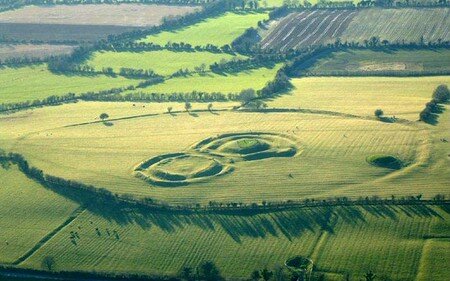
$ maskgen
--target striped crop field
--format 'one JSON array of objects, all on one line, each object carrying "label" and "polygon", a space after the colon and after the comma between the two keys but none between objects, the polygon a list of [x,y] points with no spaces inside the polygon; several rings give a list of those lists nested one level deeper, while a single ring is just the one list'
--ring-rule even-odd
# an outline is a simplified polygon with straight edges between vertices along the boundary
[{"label": "striped crop field", "polygon": [[261,42],[262,48],[286,51],[290,49],[300,49],[316,45],[334,43],[338,38],[343,42],[354,42],[363,43],[373,37],[377,37],[381,40],[398,43],[407,42],[418,42],[422,37],[425,42],[450,41],[450,32],[448,28],[450,24],[450,8],[422,9],[407,8],[403,9],[373,9],[351,10],[318,10],[293,13],[273,23],[265,33]]},{"label": "striped crop field", "polygon": [[337,11],[321,10],[316,10],[312,11],[304,11],[297,13],[293,13],[282,19],[271,28],[263,38],[260,45],[265,49],[278,49],[282,51],[286,51],[290,49],[298,49],[312,45],[322,44],[333,41],[341,35],[356,14],[356,11],[335,10]]}]

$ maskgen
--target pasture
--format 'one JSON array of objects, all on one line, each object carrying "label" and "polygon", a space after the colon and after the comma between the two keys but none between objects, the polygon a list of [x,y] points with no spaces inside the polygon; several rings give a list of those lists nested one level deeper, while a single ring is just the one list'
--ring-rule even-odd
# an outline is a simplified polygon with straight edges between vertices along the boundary
[{"label": "pasture", "polygon": [[[245,89],[252,88],[256,90],[262,89],[267,83],[275,78],[276,73],[281,66],[280,64],[270,68],[265,67],[234,73],[217,74],[213,73],[197,74],[190,75],[186,77],[178,77],[166,80],[162,83],[152,85],[143,89],[139,89],[137,92],[148,93],[188,93],[193,91],[197,91],[213,93],[213,92],[230,93],[238,93]],[[135,92],[131,90],[123,92],[123,95]]]},{"label": "pasture", "polygon": [[141,81],[128,79],[121,77],[110,77],[102,75],[84,76],[57,74],[50,72],[45,64],[28,66],[13,68],[5,67],[0,69],[0,83],[2,86],[0,89],[0,103],[12,103],[17,102],[32,101],[36,99],[42,99],[54,95],[64,95],[70,93],[78,94],[90,91],[99,91],[119,87],[138,84]]},{"label": "pasture", "polygon": [[[148,197],[173,203],[207,203],[211,200],[226,202],[232,201],[253,202],[338,196],[358,197],[362,193],[384,196],[423,193],[426,197],[445,190],[448,175],[439,173],[446,167],[436,164],[446,157],[444,153],[438,153],[435,160],[426,155],[430,148],[428,143],[435,138],[419,127],[400,123],[386,123],[369,119],[331,114],[293,112],[289,113],[253,113],[226,111],[210,112],[195,112],[196,106],[191,113],[179,112],[139,116],[109,121],[115,125],[107,127],[98,121],[98,115],[106,110],[99,104],[96,115],[78,119],[79,112],[83,112],[84,103],[79,104],[64,105],[66,118],[54,124],[58,111],[45,108],[19,114],[16,119],[14,114],[0,118],[0,125],[6,129],[2,134],[1,146],[23,154],[31,163],[50,174],[106,188],[116,193],[131,194],[140,197]],[[162,155],[181,152],[190,153],[194,144],[221,134],[248,133],[252,136],[258,132],[269,132],[280,136],[287,135],[292,138],[295,154],[290,156],[273,154],[267,159],[247,159],[243,161],[234,160],[233,171],[195,184],[173,188],[160,187],[133,175],[135,167],[144,161]],[[374,166],[367,163],[366,158],[378,154],[395,155],[409,166],[398,171]],[[422,167],[426,162],[428,171],[433,170],[436,176],[433,186],[423,190],[418,187],[427,181],[428,176]],[[417,174],[416,188],[412,188],[409,182],[402,179],[409,174]],[[86,118],[98,123],[74,125],[86,122]],[[437,129],[448,121],[443,117]],[[160,112],[164,112],[167,105],[161,104]],[[395,184],[384,185],[384,181],[394,181]],[[133,109],[128,103],[128,112]],[[234,147],[227,143],[228,150]],[[322,178],[319,185],[316,178]],[[40,125],[35,126],[37,119]]]},{"label": "pasture", "polygon": [[445,76],[429,77],[400,78],[392,77],[312,77],[296,79],[292,80],[295,88],[292,92],[275,99],[269,103],[269,106],[277,107],[294,108],[335,111],[336,112],[352,114],[365,117],[368,116],[373,116],[375,110],[379,108],[383,110],[386,116],[394,116],[412,121],[418,120],[419,113],[430,99],[433,91],[440,84],[450,84],[450,77]]},{"label": "pasture", "polygon": [[[81,270],[107,272],[124,272],[177,275],[184,266],[194,267],[203,261],[214,260],[221,272],[230,278],[248,278],[253,270],[283,264],[286,259],[298,255],[312,257],[317,272],[326,272],[331,280],[341,280],[347,272],[353,280],[359,280],[366,271],[370,270],[394,279],[410,280],[414,278],[422,262],[422,247],[435,239],[423,239],[436,236],[435,230],[438,226],[449,227],[449,214],[439,207],[413,206],[398,207],[384,206],[308,208],[248,216],[228,215],[209,215],[195,214],[189,215],[161,213],[126,213],[110,210],[103,215],[91,212],[84,212],[36,253],[20,265],[26,267],[37,267],[46,255],[54,256],[56,270]],[[432,266],[421,273],[426,279],[433,275]],[[70,240],[71,232],[78,232],[79,239]],[[430,255],[426,248],[423,255]],[[443,253],[447,259],[449,254]]]},{"label": "pasture", "polygon": [[24,57],[35,58],[43,58],[56,55],[65,54],[70,54],[73,50],[75,46],[63,45],[57,45],[41,44],[37,45],[29,44],[0,44],[0,60],[4,60],[12,58]]},{"label": "pasture", "polygon": [[406,8],[404,9],[374,9],[350,10],[320,10],[296,12],[274,22],[267,31],[264,31],[261,46],[265,49],[277,49],[283,51],[291,49],[301,49],[313,45],[332,43],[338,38],[343,42],[357,42],[361,44],[373,37],[377,37],[381,40],[387,40],[392,43],[417,42],[423,37],[424,42],[449,41],[450,37],[448,32],[450,8],[420,9]]},{"label": "pasture", "polygon": [[268,13],[245,12],[241,13],[233,12],[229,12],[225,14],[217,17],[207,19],[199,23],[183,28],[170,31],[165,31],[154,35],[150,35],[138,41],[139,42],[143,42],[152,43],[160,45],[164,45],[170,42],[173,43],[179,43],[181,42],[190,44],[194,46],[204,46],[208,44],[219,46],[230,44],[247,29],[251,27],[257,27],[257,22],[268,18]]},{"label": "pasture", "polygon": [[450,68],[450,50],[446,49],[438,49],[434,50],[396,50],[382,51],[360,50],[354,50],[335,52],[328,55],[316,61],[313,66],[302,72],[304,74],[314,76],[340,76],[377,75],[414,75],[440,73],[448,72]]},{"label": "pasture", "polygon": [[[417,120],[438,85],[450,85],[449,62],[450,51],[445,49],[376,51],[363,48],[372,35],[380,38],[379,50],[389,42],[450,40],[449,30],[450,8],[299,9],[269,24],[267,30],[258,22],[268,18],[268,9],[251,11],[253,2],[247,2],[248,11],[238,8],[181,28],[172,26],[137,41],[157,44],[186,43],[194,46],[229,45],[250,27],[258,27],[262,52],[252,49],[244,55],[197,51],[193,52],[157,51],[107,51],[117,46],[123,50],[135,48],[126,41],[135,39],[112,40],[94,50],[82,64],[92,66],[97,72],[110,67],[118,74],[121,68],[152,70],[165,78],[163,82],[145,87],[101,97],[105,100],[123,99],[129,102],[83,101],[8,112],[0,115],[0,266],[57,271],[95,272],[116,275],[133,274],[178,277],[185,266],[194,269],[205,261],[212,261],[228,280],[247,280],[254,270],[282,268],[287,273],[286,261],[299,256],[312,260],[315,273],[323,274],[326,281],[363,280],[365,272],[373,271],[379,280],[448,281],[450,212],[448,201],[422,201],[442,196],[449,197],[449,174],[450,104],[442,104],[433,125]],[[0,14],[0,32],[5,40],[63,41],[69,44],[97,41],[107,36],[160,24],[164,16],[173,17],[202,9],[196,6],[121,4],[28,6]],[[116,75],[85,75],[62,68],[62,75],[50,72],[45,63],[0,68],[0,104],[27,101],[72,93],[77,94],[137,85],[145,80]],[[333,42],[337,39],[360,43],[356,50],[335,52],[321,58],[290,80],[294,87],[288,93],[281,78],[264,89],[271,98],[255,101],[245,89],[260,90],[273,80],[283,64],[254,68],[258,65],[291,58],[264,52],[308,48]],[[0,58],[15,54],[37,56],[71,50],[71,45],[22,45],[0,47]],[[227,67],[231,73],[212,73],[208,67],[213,63],[248,58],[253,60]],[[188,102],[206,97],[205,93],[231,94],[226,102]],[[12,156],[25,173],[7,161],[2,150],[22,155],[27,162]],[[414,77],[368,77],[384,74],[442,75]],[[281,0],[260,0],[259,6],[281,6]],[[179,102],[153,102],[170,96]],[[55,261],[51,269],[43,261],[49,256]],[[35,170],[23,168],[27,164],[42,170],[45,177]],[[363,75],[367,77],[333,77],[337,75]],[[172,75],[182,68],[191,72]],[[381,117],[373,115],[376,109],[382,109]],[[143,202],[159,205],[144,207]]]},{"label": "pasture", "polygon": [[209,52],[174,52],[167,50],[163,50],[159,51],[139,52],[117,52],[105,51],[95,52],[85,64],[92,66],[97,70],[101,71],[104,67],[112,67],[117,74],[121,68],[144,69],[151,69],[156,73],[162,75],[170,75],[181,69],[193,71],[195,67],[200,67],[203,63],[206,67],[206,72],[210,69],[207,67],[215,62],[228,61],[233,59],[244,58],[241,56],[235,56],[223,53],[216,54]]},{"label": "pasture", "polygon": [[29,179],[13,165],[6,169],[0,166],[0,180],[2,183],[0,186],[0,223],[1,227],[0,238],[0,263],[5,264],[10,264],[21,258],[48,234],[66,221],[69,217],[77,208],[77,204],[44,188],[37,183]]}]

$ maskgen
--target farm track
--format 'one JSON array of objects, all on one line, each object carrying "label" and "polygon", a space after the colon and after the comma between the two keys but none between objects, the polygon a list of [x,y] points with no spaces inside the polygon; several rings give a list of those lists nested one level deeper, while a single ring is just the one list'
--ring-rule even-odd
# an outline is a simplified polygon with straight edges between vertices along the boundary
[{"label": "farm track", "polygon": [[11,264],[15,266],[19,265],[30,257],[49,241],[51,239],[58,234],[58,233],[72,222],[81,214],[86,210],[86,207],[82,206],[81,206],[75,210],[69,217],[69,218],[56,228],[45,236],[33,247],[27,252]]}]

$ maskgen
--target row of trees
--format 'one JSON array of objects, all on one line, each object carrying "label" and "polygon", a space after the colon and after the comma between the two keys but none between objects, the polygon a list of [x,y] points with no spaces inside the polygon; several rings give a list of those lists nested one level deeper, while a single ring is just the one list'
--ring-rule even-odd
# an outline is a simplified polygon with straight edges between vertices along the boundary
[{"label": "row of trees", "polygon": [[447,103],[450,99],[450,91],[447,85],[439,85],[434,91],[432,96],[432,100],[426,104],[426,107],[420,112],[419,117],[420,121],[428,123],[433,124],[437,122],[437,115],[443,111],[441,104]]},{"label": "row of trees", "polygon": [[236,94],[226,94],[218,92],[212,92],[212,93],[196,91],[193,91],[189,93],[172,93],[168,94],[158,93],[153,93],[137,92],[125,94],[119,94],[121,93],[104,95],[100,94],[85,94],[80,97],[81,99],[89,101],[114,101],[121,102],[125,101],[136,102],[140,101],[145,102],[183,102],[187,101],[198,102],[221,102],[231,100],[236,100]]}]

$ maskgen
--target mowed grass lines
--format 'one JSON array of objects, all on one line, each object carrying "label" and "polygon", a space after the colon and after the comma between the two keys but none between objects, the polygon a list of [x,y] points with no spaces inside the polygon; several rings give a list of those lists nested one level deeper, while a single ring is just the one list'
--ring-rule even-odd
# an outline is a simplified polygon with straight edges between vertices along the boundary
[{"label": "mowed grass lines", "polygon": [[[203,75],[196,74],[185,77],[180,77],[169,79],[161,83],[153,85],[143,89],[139,89],[138,92],[149,93],[188,93],[194,91],[208,92],[237,93],[245,89],[252,88],[256,90],[262,89],[267,83],[275,78],[276,73],[281,66],[282,65],[277,65],[272,68],[261,68],[235,73],[217,74],[211,73],[201,74]],[[125,94],[137,91],[126,91],[122,94]]]},{"label": "mowed grass lines", "polygon": [[418,281],[437,280],[448,280],[448,265],[450,262],[450,238],[442,238],[440,239],[428,239],[425,243],[423,250],[421,261],[417,278]]},{"label": "mowed grass lines", "polygon": [[[86,211],[22,265],[28,267],[37,267],[45,256],[49,255],[55,258],[57,270],[109,271],[175,275],[185,266],[194,267],[204,261],[211,260],[217,265],[222,273],[229,278],[247,278],[253,270],[281,265],[290,257],[300,255],[312,258],[317,271],[334,273],[342,278],[347,271],[354,280],[359,280],[366,271],[372,270],[376,273],[403,280],[413,280],[418,269],[425,236],[432,234],[430,230],[437,223],[449,225],[449,214],[438,207],[415,206],[409,207],[374,206],[365,208],[348,206],[331,208],[308,208],[248,216],[203,214],[183,215],[160,213],[123,213],[111,211],[106,214],[107,219]],[[80,237],[75,244],[70,241],[70,231],[77,231]],[[448,253],[442,252],[443,257],[448,258]],[[323,231],[323,227],[333,232]]]},{"label": "mowed grass lines", "polygon": [[246,30],[251,27],[256,27],[258,22],[268,18],[268,14],[264,13],[246,13],[248,12],[238,13],[229,12],[218,17],[207,19],[201,22],[178,30],[162,32],[154,35],[147,36],[147,37],[138,41],[142,42],[146,42],[160,45],[164,45],[170,42],[173,43],[178,43],[182,42],[190,44],[194,46],[203,46],[209,44],[220,46],[229,44]]},{"label": "mowed grass lines", "polygon": [[309,69],[305,70],[306,74],[315,76],[330,75],[336,76],[343,75],[380,74],[380,75],[387,74],[392,75],[406,73],[418,74],[425,73],[429,73],[450,72],[450,49],[437,49],[435,50],[390,50],[385,52],[381,51],[363,50],[353,50],[336,52],[320,59]]},{"label": "mowed grass lines", "polygon": [[437,76],[435,77],[397,78],[389,77],[335,77],[323,78],[325,77],[293,79],[292,81],[295,87],[292,93],[280,97],[269,103],[269,106],[278,107],[301,108],[325,110],[354,114],[362,116],[373,116],[375,110],[379,108],[383,110],[385,115],[408,119],[412,121],[418,120],[420,112],[431,98],[433,92],[436,87],[441,84],[450,84],[450,76]]},{"label": "mowed grass lines", "polygon": [[71,76],[54,74],[48,70],[46,65],[43,64],[39,65],[14,68],[4,68],[0,69],[0,103],[8,103],[15,102],[32,101],[36,99],[42,99],[54,95],[64,95],[69,93],[73,93],[77,94],[90,91],[97,91],[136,84],[140,82],[139,80],[132,80],[121,77],[114,78],[102,75],[90,76]]},{"label": "mowed grass lines", "polygon": [[364,9],[358,12],[345,30],[341,35],[341,41],[353,41],[362,42],[369,39],[374,36],[381,38],[381,40],[387,40],[391,42],[418,42],[423,35],[424,42],[435,42],[439,40],[446,41],[450,40],[450,34],[448,26],[450,25],[450,8],[434,8],[428,9],[410,8],[404,9]]},{"label": "mowed grass lines", "polygon": [[[414,280],[419,270],[421,262],[421,256],[426,255],[425,259],[430,258],[427,249],[422,253],[424,244],[428,245],[430,241],[423,238],[435,234],[431,231],[436,224],[445,224],[448,230],[450,220],[449,213],[439,208],[409,207],[394,207],[390,206],[378,207],[367,206],[363,212],[364,222],[360,222],[350,225],[341,221],[337,222],[333,232],[328,234],[316,256],[312,257],[319,270],[335,272],[350,273],[352,280],[359,280],[358,276],[362,276],[369,271],[376,272],[379,277],[385,275],[395,280]],[[434,266],[420,269],[427,278],[421,280],[447,280],[441,275],[444,267],[435,275],[435,268],[445,263],[441,262]],[[433,250],[441,253],[440,257],[432,257],[433,262],[449,260],[450,254],[431,245]],[[449,241],[443,241],[441,245],[444,249],[450,247]]]},{"label": "mowed grass lines", "polygon": [[[107,188],[114,192],[147,196],[174,203],[187,203],[198,202],[207,204],[210,200],[227,201],[259,202],[263,200],[280,200],[339,195],[359,196],[361,191],[357,186],[392,173],[389,169],[374,167],[366,162],[366,157],[375,154],[388,154],[395,155],[407,163],[414,162],[420,133],[417,129],[399,124],[390,124],[382,122],[322,115],[294,113],[262,113],[204,112],[193,115],[185,113],[167,114],[115,121],[113,126],[107,127],[101,123],[63,128],[57,128],[64,124],[75,124],[68,119],[53,125],[54,120],[58,113],[45,108],[36,110],[30,115],[23,115],[14,130],[3,132],[2,146],[23,154],[32,164],[51,174]],[[183,152],[195,143],[220,133],[266,132],[287,134],[295,139],[295,145],[304,151],[293,158],[272,158],[256,161],[247,161],[236,163],[234,172],[205,182],[177,188],[165,188],[154,186],[134,176],[133,168],[146,159],[169,153]],[[375,189],[368,184],[365,188],[381,195],[391,196],[382,187]],[[13,116],[8,116],[0,124],[10,129]],[[83,112],[81,105],[66,108],[65,115],[72,116],[68,109]],[[39,126],[48,125],[47,129],[41,130],[32,127],[40,119]],[[434,188],[441,189],[441,184],[424,192],[430,195],[435,193]],[[340,192],[342,187],[349,187],[345,194]],[[99,113],[105,111],[99,103]],[[22,129],[25,135],[17,135]],[[405,190],[399,187],[397,194]],[[410,189],[409,193],[418,192]]]},{"label": "mowed grass lines", "polygon": [[46,189],[23,175],[15,166],[11,166],[6,170],[0,166],[0,230],[0,263],[12,263],[23,255],[45,236],[63,223],[78,206],[77,204],[66,199]]},{"label": "mowed grass lines", "polygon": [[219,62],[222,60],[230,60],[238,57],[223,53],[217,54],[209,52],[174,52],[166,50],[160,50],[162,51],[140,52],[123,52],[101,51],[93,53],[91,58],[85,63],[100,71],[102,68],[111,67],[118,73],[121,68],[144,69],[151,69],[156,73],[162,75],[170,75],[181,69],[186,69],[194,71],[194,68],[204,64],[206,65],[206,70],[209,70],[208,66],[215,62]]}]

